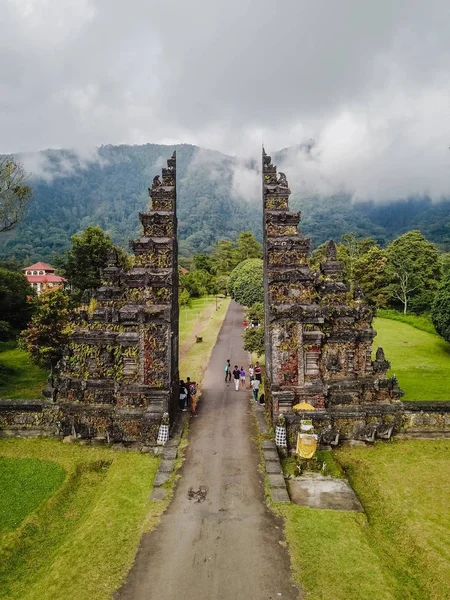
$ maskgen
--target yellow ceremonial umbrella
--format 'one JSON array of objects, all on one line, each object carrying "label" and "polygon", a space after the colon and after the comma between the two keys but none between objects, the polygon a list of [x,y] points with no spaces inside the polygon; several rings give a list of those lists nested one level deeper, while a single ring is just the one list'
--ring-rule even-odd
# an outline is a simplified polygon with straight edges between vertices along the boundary
[{"label": "yellow ceremonial umbrella", "polygon": [[295,410],[304,411],[313,411],[315,410],[314,406],[313,406],[308,403],[303,401],[303,402],[297,404],[293,406],[294,411]]}]

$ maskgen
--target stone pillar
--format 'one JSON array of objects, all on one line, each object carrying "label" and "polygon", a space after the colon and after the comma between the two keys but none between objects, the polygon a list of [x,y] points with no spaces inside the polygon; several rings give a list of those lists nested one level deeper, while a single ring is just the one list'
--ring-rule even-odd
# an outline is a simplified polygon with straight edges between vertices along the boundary
[{"label": "stone pillar", "polygon": [[111,441],[155,443],[163,414],[168,412],[172,421],[178,406],[178,285],[176,191],[176,157],[175,152],[162,171],[162,181],[157,175],[150,190],[151,204],[149,212],[139,215],[143,228],[142,236],[129,244],[135,254],[134,265],[130,271],[123,270],[118,263],[118,258],[113,253],[103,274],[104,284],[96,293],[97,306],[93,314],[80,313],[74,327],[72,339],[60,367],[60,374],[56,389],[56,399],[60,406],[63,433],[71,434],[73,430],[80,437],[100,437]]}]

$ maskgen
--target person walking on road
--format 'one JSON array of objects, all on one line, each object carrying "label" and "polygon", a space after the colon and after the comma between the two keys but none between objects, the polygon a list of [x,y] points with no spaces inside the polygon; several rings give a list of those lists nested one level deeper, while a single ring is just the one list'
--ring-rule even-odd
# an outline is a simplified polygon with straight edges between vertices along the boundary
[{"label": "person walking on road", "polygon": [[230,381],[231,381],[231,366],[230,359],[227,359],[227,362],[225,366],[225,382]]},{"label": "person walking on road", "polygon": [[246,374],[243,366],[241,366],[240,371],[240,379],[241,387],[245,389],[246,379]]},{"label": "person walking on road", "polygon": [[186,382],[186,387],[188,391],[189,405],[192,413],[195,414],[196,412],[196,406],[197,402],[196,397],[197,391],[197,387],[195,382],[191,382],[190,377],[187,377]]},{"label": "person walking on road", "polygon": [[183,412],[187,410],[186,405],[187,407],[187,399],[188,393],[185,385],[184,380],[180,380],[179,387],[179,404],[180,408]]},{"label": "person walking on road", "polygon": [[255,403],[259,402],[258,401],[258,395],[260,383],[260,381],[256,378],[252,380],[251,384],[253,392],[253,395]]},{"label": "person walking on road", "polygon": [[250,364],[249,367],[249,372],[250,384],[253,379],[254,377],[254,369],[253,364]]},{"label": "person walking on road", "polygon": [[237,391],[239,391],[240,375],[240,370],[236,364],[233,371],[234,383],[236,392]]},{"label": "person walking on road", "polygon": [[257,379],[261,384],[262,380],[262,376],[261,367],[258,361],[255,364],[254,371],[255,379]]}]

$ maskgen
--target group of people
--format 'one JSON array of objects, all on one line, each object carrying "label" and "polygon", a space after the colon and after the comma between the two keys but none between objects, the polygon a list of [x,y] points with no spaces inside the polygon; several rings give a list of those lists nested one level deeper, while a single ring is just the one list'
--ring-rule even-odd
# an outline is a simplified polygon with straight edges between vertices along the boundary
[{"label": "group of people", "polygon": [[[225,381],[226,383],[230,382],[233,377],[236,392],[241,388],[246,388],[246,372],[243,366],[239,367],[235,364],[233,371],[232,368],[230,359],[227,359],[227,362],[225,366]],[[259,387],[262,380],[262,373],[260,364],[257,361],[254,365],[250,363],[248,371],[249,371],[250,385],[253,391],[254,401],[258,402]]]},{"label": "group of people", "polygon": [[196,383],[191,381],[190,377],[187,377],[185,383],[184,380],[180,380],[179,387],[179,402],[181,411],[187,411],[189,407],[191,411],[194,415],[196,413],[196,409],[197,401],[196,397],[197,393],[197,387]]}]

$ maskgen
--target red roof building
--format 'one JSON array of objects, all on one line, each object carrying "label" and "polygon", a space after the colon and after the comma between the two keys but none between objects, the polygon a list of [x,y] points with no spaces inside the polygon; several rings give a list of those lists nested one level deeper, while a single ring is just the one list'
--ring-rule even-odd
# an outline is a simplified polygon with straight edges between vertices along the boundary
[{"label": "red roof building", "polygon": [[46,288],[58,287],[63,285],[68,282],[66,279],[55,274],[55,268],[43,262],[39,262],[23,269],[25,275],[28,281],[38,295]]}]

